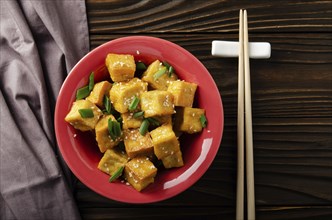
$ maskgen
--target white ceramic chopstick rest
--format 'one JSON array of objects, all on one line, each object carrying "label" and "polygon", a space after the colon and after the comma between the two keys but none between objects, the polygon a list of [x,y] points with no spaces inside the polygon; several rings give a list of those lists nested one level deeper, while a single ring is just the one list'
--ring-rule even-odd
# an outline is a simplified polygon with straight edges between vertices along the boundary
[{"label": "white ceramic chopstick rest", "polygon": [[[213,56],[226,57],[238,57],[239,55],[239,42],[235,41],[223,41],[215,40],[213,41],[212,42],[212,48],[211,53]],[[271,47],[270,43],[266,42],[253,42],[249,43],[249,57],[255,59],[266,59],[270,58],[271,54]]]}]

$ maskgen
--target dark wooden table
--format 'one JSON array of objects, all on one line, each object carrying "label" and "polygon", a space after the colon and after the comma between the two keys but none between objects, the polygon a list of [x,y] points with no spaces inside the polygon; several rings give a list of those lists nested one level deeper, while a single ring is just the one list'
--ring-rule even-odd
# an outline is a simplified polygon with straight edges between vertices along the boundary
[{"label": "dark wooden table", "polygon": [[91,49],[107,41],[124,36],[145,35],[163,38],[180,45],[196,56],[209,70],[219,89],[223,101],[225,116],[224,136],[217,156],[211,167],[201,179],[192,187],[174,198],[158,203],[146,205],[134,205],[121,203],[107,199],[90,190],[81,183],[77,185],[75,196],[83,219],[235,219],[236,184],[236,165],[237,65],[237,59],[218,58],[211,56],[211,40],[238,40],[238,15],[240,7],[248,10],[250,41],[266,41],[272,44],[272,57],[268,60],[251,60],[251,70],[254,142],[256,213],[257,219],[332,219],[332,1],[222,1],[213,0],[179,1],[144,0],[140,1],[102,0],[87,0],[87,9],[90,34],[90,45]]}]

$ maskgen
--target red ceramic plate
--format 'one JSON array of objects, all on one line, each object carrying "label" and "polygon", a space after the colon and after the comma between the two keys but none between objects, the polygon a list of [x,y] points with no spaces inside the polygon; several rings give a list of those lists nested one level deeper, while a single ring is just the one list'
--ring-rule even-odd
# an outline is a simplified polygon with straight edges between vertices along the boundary
[{"label": "red ceramic plate", "polygon": [[[55,112],[55,129],[58,145],[65,161],[81,182],[99,194],[114,200],[130,203],[148,203],[160,201],[174,196],[182,192],[191,186],[206,172],[216,155],[220,145],[223,131],[223,109],[220,94],[210,74],[197,58],[181,47],[163,39],[141,36],[134,36],[121,38],[108,42],[93,50],[80,60],[70,73],[63,84],[57,100]],[[185,165],[180,168],[159,171],[154,182],[139,193],[132,187],[118,181],[112,183],[108,182],[109,176],[97,169],[97,165],[102,156],[95,142],[93,135],[77,131],[63,120],[71,107],[72,103],[75,99],[76,89],[88,84],[88,77],[91,72],[95,72],[96,82],[109,77],[104,65],[105,57],[110,52],[134,55],[136,61],[140,60],[148,64],[157,59],[170,63],[174,68],[180,79],[198,84],[194,106],[206,109],[208,124],[202,133],[180,137],[180,142]]]}]

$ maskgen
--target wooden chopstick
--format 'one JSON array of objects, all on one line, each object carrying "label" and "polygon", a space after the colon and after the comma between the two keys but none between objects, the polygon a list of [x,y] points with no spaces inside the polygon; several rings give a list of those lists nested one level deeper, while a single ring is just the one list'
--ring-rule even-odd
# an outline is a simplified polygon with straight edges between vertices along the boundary
[{"label": "wooden chopstick", "polygon": [[244,219],[244,59],[243,55],[244,51],[243,44],[243,12],[241,8],[239,15],[239,47],[238,70],[238,103],[237,126],[237,142],[238,146],[237,159],[238,157],[237,164],[237,188],[236,209],[236,220],[240,220]]},{"label": "wooden chopstick", "polygon": [[250,73],[249,56],[248,30],[247,11],[241,9],[239,17],[239,53],[238,76],[238,120],[237,124],[238,128],[237,135],[238,133],[238,156],[237,191],[236,214],[236,219],[244,219],[244,147],[244,132],[245,134],[246,167],[247,185],[247,209],[248,213],[247,218],[250,220],[255,220],[255,205],[254,178],[253,155],[253,146],[252,123],[251,98]]},{"label": "wooden chopstick", "polygon": [[254,174],[253,143],[252,120],[251,92],[250,70],[249,59],[249,53],[248,27],[247,12],[248,11],[244,10],[244,33],[243,38],[244,36],[244,77],[245,99],[245,117],[246,149],[246,164],[247,186],[247,199],[248,219],[253,220],[255,219],[255,197],[254,178]]}]

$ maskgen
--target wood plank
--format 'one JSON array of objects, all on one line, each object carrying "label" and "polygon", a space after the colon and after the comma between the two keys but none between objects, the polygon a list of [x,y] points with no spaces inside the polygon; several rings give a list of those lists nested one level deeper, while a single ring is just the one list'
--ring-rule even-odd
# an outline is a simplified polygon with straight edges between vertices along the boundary
[{"label": "wood plank", "polygon": [[328,0],[319,1],[309,0],[304,1],[296,0],[291,0],[281,4],[279,1],[241,1],[241,6],[235,1],[229,1],[211,0],[207,1],[197,0],[181,0],[173,1],[151,0],[139,1],[87,0],[87,9],[90,32],[93,34],[110,33],[192,33],[197,32],[214,33],[237,32],[238,28],[238,12],[240,7],[248,10],[249,32],[272,32],[276,33],[285,32],[324,32],[331,31],[332,27],[332,16],[331,14],[332,2]]},{"label": "wood plank", "polygon": [[[92,208],[90,207],[79,210],[83,219],[138,219],[153,220],[157,218],[161,220],[178,219],[235,219],[235,210],[229,207],[214,207],[206,208],[176,207],[170,208],[168,207],[141,206],[137,207],[106,207]],[[301,219],[305,220],[314,219],[327,220],[332,218],[332,206],[299,206],[297,207],[257,207],[256,212],[257,219],[268,219],[272,220],[279,219]]]}]

